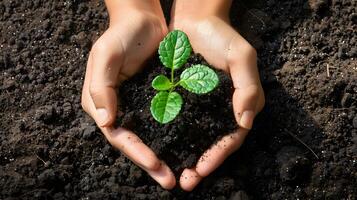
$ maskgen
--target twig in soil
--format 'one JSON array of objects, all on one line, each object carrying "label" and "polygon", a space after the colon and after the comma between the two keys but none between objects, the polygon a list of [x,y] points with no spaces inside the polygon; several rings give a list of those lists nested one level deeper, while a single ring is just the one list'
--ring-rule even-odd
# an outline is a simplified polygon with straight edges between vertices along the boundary
[{"label": "twig in soil", "polygon": [[259,17],[249,10],[248,9],[248,13],[249,13],[254,17],[255,17],[260,21],[261,21],[262,24],[265,28],[266,26],[266,25],[264,21]]},{"label": "twig in soil", "polygon": [[327,72],[326,70],[327,74],[327,77],[330,77],[330,73],[329,68],[330,70],[329,65],[330,64],[327,64],[326,68]]},{"label": "twig in soil", "polygon": [[326,66],[327,77],[330,77],[330,69],[336,69],[336,67],[330,66],[328,63]]},{"label": "twig in soil", "polygon": [[295,139],[305,146],[317,159],[319,159],[318,155],[311,149],[313,148],[311,148],[299,138],[290,131],[284,128],[285,131]]},{"label": "twig in soil", "polygon": [[44,163],[45,166],[46,164],[46,162],[40,157],[35,153],[34,153],[37,158]]},{"label": "twig in soil", "polygon": [[259,17],[249,10],[249,8],[242,2],[239,3],[246,9],[248,13],[252,15],[252,16],[256,18],[261,22],[264,27],[266,27],[266,25],[262,18]]}]

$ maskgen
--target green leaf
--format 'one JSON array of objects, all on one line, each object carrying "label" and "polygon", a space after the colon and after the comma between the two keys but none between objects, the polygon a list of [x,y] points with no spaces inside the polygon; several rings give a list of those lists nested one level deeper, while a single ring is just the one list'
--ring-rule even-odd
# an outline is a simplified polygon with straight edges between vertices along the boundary
[{"label": "green leaf", "polygon": [[177,69],[187,62],[192,50],[189,40],[186,34],[183,32],[179,30],[175,30],[171,32],[164,38],[164,40],[160,42],[159,50],[158,51],[160,56],[159,57],[164,66],[171,69]]},{"label": "green leaf", "polygon": [[151,102],[151,107],[150,109],[154,119],[163,124],[167,123],[173,120],[179,113],[180,112],[183,101],[181,95],[176,92],[171,92],[161,91],[155,95]]},{"label": "green leaf", "polygon": [[157,75],[159,76],[156,76],[152,82],[152,87],[157,90],[160,91],[167,90],[171,89],[172,85],[172,84],[168,78],[166,76],[162,75]]},{"label": "green leaf", "polygon": [[218,84],[219,80],[217,75],[212,69],[207,66],[199,64],[198,64],[184,70],[181,75],[180,78],[180,85],[189,91],[198,94],[202,94],[207,93],[213,90]]}]

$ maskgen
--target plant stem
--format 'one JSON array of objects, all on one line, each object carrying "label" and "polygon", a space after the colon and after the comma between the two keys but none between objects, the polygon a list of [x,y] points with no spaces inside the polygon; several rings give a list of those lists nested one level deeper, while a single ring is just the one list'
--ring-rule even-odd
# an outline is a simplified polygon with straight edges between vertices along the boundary
[{"label": "plant stem", "polygon": [[179,85],[181,81],[181,80],[175,83],[171,83],[173,84],[169,91],[170,92],[174,91],[175,87]]},{"label": "plant stem", "polygon": [[171,73],[171,83],[174,83],[174,68],[172,66]]},{"label": "plant stem", "polygon": [[174,67],[172,67],[171,70],[171,84],[173,84],[169,92],[170,93],[173,91],[176,85],[176,83],[174,83]]},{"label": "plant stem", "polygon": [[174,84],[173,85],[172,87],[174,88],[180,84],[181,80],[179,81]]}]

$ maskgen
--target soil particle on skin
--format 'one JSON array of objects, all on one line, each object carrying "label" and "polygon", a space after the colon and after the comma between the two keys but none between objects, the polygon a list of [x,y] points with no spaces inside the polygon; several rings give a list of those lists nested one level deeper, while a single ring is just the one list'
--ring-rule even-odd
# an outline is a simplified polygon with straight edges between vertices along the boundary
[{"label": "soil particle on skin", "polygon": [[[193,192],[187,193],[177,188],[170,191],[164,190],[143,171],[107,142],[93,120],[80,108],[81,94],[87,58],[92,44],[108,27],[108,16],[103,1],[91,0],[61,1],[36,1],[2,0],[0,4],[0,199],[187,199],[357,199],[356,182],[357,129],[356,32],[357,28],[356,1],[340,0],[266,0],[234,0],[230,17],[233,25],[258,51],[258,63],[261,80],[266,96],[266,106],[255,120],[254,125],[241,148],[231,156],[213,173],[202,181]],[[159,73],[166,73],[165,68],[155,65],[146,69],[147,77],[139,80],[126,89],[128,99],[141,90],[146,90],[147,96],[134,102],[135,107],[124,108],[132,111],[119,118],[124,124],[140,133],[153,149],[162,157],[173,156],[166,161],[177,174],[186,166],[192,166],[202,151],[214,142],[202,138],[216,139],[222,132],[213,131],[229,125],[220,115],[214,119],[202,111],[212,109],[222,114],[230,112],[230,99],[221,98],[230,94],[230,90],[218,87],[216,93],[206,96],[191,95],[182,90],[178,91],[184,96],[185,104],[175,124],[161,126],[152,121],[147,105],[155,92],[147,84]],[[164,11],[169,17],[172,1],[162,0]],[[193,135],[192,141],[186,140],[182,145],[174,146],[188,134]],[[227,76],[222,75],[220,80],[227,85],[231,84]],[[221,99],[215,108],[207,99]],[[189,61],[195,63],[204,62],[198,56]],[[197,125],[202,126],[199,134],[194,134]],[[197,119],[191,114],[202,113]],[[156,127],[141,126],[148,123]],[[306,145],[295,139],[292,135],[303,141]],[[155,135],[147,133],[159,130]],[[143,108],[141,113],[136,107]],[[305,145],[314,152],[315,156]]]}]

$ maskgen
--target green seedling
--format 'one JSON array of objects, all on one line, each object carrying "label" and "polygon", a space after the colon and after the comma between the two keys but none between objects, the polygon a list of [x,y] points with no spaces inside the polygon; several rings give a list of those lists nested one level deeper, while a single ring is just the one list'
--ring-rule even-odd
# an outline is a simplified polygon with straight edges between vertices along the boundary
[{"label": "green seedling", "polygon": [[190,56],[192,49],[187,35],[183,32],[178,30],[174,30],[167,35],[160,44],[158,52],[160,60],[164,66],[171,70],[171,77],[169,78],[162,74],[155,77],[152,83],[152,87],[158,91],[158,92],[153,98],[151,102],[151,113],[155,120],[162,124],[167,123],[175,119],[175,118],[180,112],[183,102],[181,95],[175,91],[176,86],[180,86],[193,93],[200,94],[206,94],[213,90],[218,84],[219,80],[217,75],[210,67],[200,64],[194,65],[187,68],[182,72],[178,81],[175,80],[174,72],[185,64]]}]

